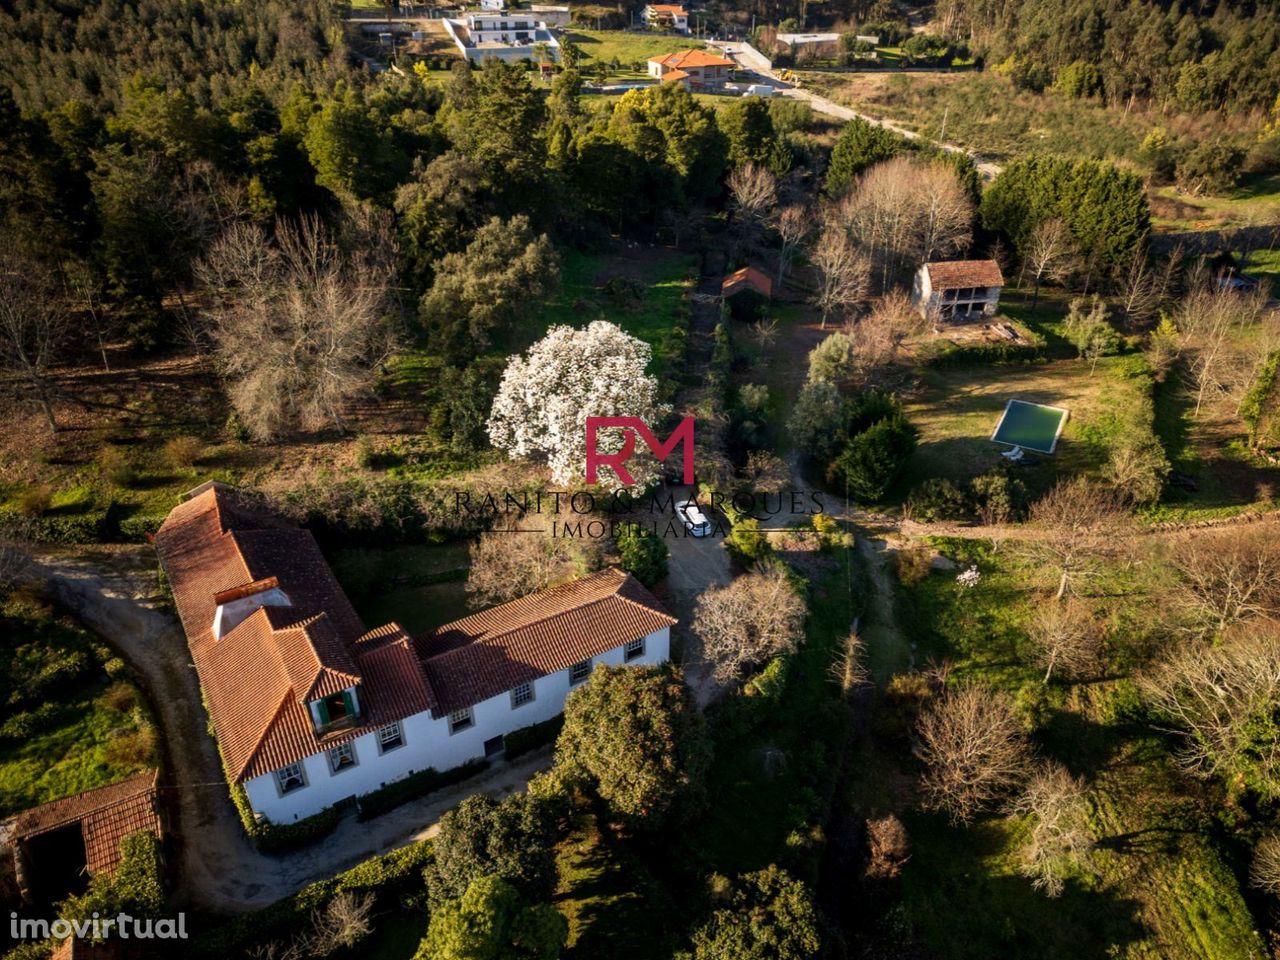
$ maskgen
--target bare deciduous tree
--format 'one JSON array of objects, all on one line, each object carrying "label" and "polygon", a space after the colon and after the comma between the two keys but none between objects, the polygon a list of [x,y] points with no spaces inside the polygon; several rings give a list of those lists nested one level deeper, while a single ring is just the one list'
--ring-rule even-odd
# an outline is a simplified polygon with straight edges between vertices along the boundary
[{"label": "bare deciduous tree", "polygon": [[1181,609],[1192,628],[1203,633],[1221,634],[1236,623],[1255,618],[1274,619],[1280,612],[1280,541],[1273,527],[1265,525],[1218,532],[1212,531],[1186,536],[1175,541],[1170,552],[1171,564],[1179,576],[1180,586],[1173,599],[1174,605]]},{"label": "bare deciduous tree", "polygon": [[12,237],[0,237],[0,368],[12,376],[15,388],[41,409],[51,434],[59,430],[53,405],[55,391],[50,372],[66,342],[68,331],[68,319],[64,301],[48,280],[49,272],[44,266],[21,251]]},{"label": "bare deciduous tree", "polygon": [[1052,567],[1058,574],[1057,599],[1061,599],[1076,580],[1087,577],[1100,559],[1115,552],[1126,544],[1128,536],[1127,518],[1114,492],[1082,478],[1061,481],[1031,507],[1028,520],[1044,529],[1045,535],[1024,541],[1020,548],[1033,562]]},{"label": "bare deciduous tree", "polygon": [[230,400],[249,431],[259,439],[269,439],[295,428],[315,429],[327,422],[345,430],[344,407],[355,396],[370,387],[375,369],[395,349],[396,333],[386,316],[392,293],[394,253],[389,219],[372,215],[367,223],[349,224],[349,232],[360,234],[344,244],[315,217],[277,223],[274,240],[255,224],[237,223],[220,235],[198,267],[198,275],[209,295],[213,340],[228,380]]},{"label": "bare deciduous tree", "polygon": [[1231,782],[1251,788],[1265,797],[1280,796],[1280,741],[1275,734],[1274,713],[1280,698],[1280,641],[1272,624],[1236,633],[1215,646],[1191,641],[1176,651],[1170,659],[1151,674],[1139,679],[1139,687],[1153,711],[1164,719],[1169,728],[1183,735],[1175,756],[1188,771],[1201,776],[1221,775]]},{"label": "bare deciduous tree", "polygon": [[479,608],[515,599],[570,579],[582,568],[592,566],[592,559],[575,552],[568,539],[551,536],[537,524],[521,525],[517,523],[508,528],[482,533],[470,548],[470,567],[466,584],[470,605]]},{"label": "bare deciduous tree", "polygon": [[374,903],[373,893],[360,894],[347,890],[338,892],[323,908],[317,908],[312,915],[312,931],[308,941],[309,955],[322,958],[353,947],[369,935],[372,929],[370,917]]},{"label": "bare deciduous tree", "polygon": [[1073,239],[1063,220],[1059,218],[1052,218],[1036,225],[1031,232],[1023,265],[1024,272],[1030,273],[1034,283],[1032,309],[1036,307],[1041,286],[1045,279],[1063,283],[1074,271],[1077,257]]},{"label": "bare deciduous tree", "polygon": [[705,658],[712,663],[715,677],[721,682],[729,682],[741,677],[744,672],[775,656],[794,651],[803,635],[805,605],[780,563],[762,564],[753,572],[735,579],[726,587],[710,587],[698,598],[692,628],[702,641]]},{"label": "bare deciduous tree", "polygon": [[1250,884],[1255,888],[1276,896],[1280,896],[1280,834],[1271,834],[1260,839],[1255,846],[1250,868]]},{"label": "bare deciduous tree", "polygon": [[850,325],[850,335],[853,341],[858,372],[863,382],[872,379],[876,373],[894,360],[901,345],[907,338],[923,331],[926,325],[919,312],[914,309],[906,292],[898,288],[874,302],[869,312]]},{"label": "bare deciduous tree", "polygon": [[861,177],[853,191],[838,203],[836,218],[868,256],[878,277],[879,290],[888,291],[896,280],[905,279],[924,261],[956,255],[970,244],[973,202],[950,165],[899,156],[872,167]]},{"label": "bare deciduous tree", "polygon": [[900,876],[903,868],[910,857],[910,844],[907,832],[900,819],[892,814],[883,817],[866,820],[868,839],[868,861],[866,871],[867,878],[875,880],[892,880]]},{"label": "bare deciduous tree", "polygon": [[774,226],[780,241],[776,279],[779,287],[783,284],[788,269],[796,252],[812,232],[813,223],[808,209],[801,204],[793,204],[782,209],[774,220]]},{"label": "bare deciduous tree", "polygon": [[955,822],[968,822],[977,814],[1004,799],[1024,781],[1029,760],[1028,746],[1010,700],[1007,696],[977,684],[949,691],[922,714],[917,725],[919,740],[917,752],[927,767],[922,782],[927,808],[944,812]]},{"label": "bare deciduous tree", "polygon": [[777,201],[777,180],[773,172],[763,165],[748,162],[732,170],[726,179],[731,200],[735,230],[735,257],[745,249],[749,251],[758,245],[764,227]]},{"label": "bare deciduous tree", "polygon": [[1089,606],[1074,596],[1055,601],[1039,603],[1028,628],[1035,663],[1045,669],[1044,682],[1049,683],[1055,670],[1070,677],[1085,676],[1099,667],[1102,641],[1100,629]]},{"label": "bare deciduous tree", "polygon": [[1146,251],[1136,247],[1123,266],[1117,280],[1116,292],[1125,318],[1126,325],[1131,328],[1139,326],[1156,314],[1162,296],[1160,276],[1153,271],[1147,259]]},{"label": "bare deciduous tree", "polygon": [[749,452],[747,462],[743,470],[743,478],[750,490],[762,493],[779,493],[788,487],[791,480],[789,468],[785,460],[766,450],[754,450]]},{"label": "bare deciduous tree", "polygon": [[[1239,394],[1243,383],[1251,382],[1254,364],[1249,363],[1242,376],[1233,377],[1232,339],[1237,328],[1257,323],[1266,312],[1266,296],[1265,292],[1240,293],[1218,283],[1215,278],[1205,276],[1201,272],[1194,274],[1190,288],[1175,310],[1173,318],[1181,338],[1182,355],[1187,358],[1184,368],[1188,383],[1196,398],[1195,415],[1199,416],[1206,398],[1216,393]],[[1238,389],[1232,391],[1233,379]]]},{"label": "bare deciduous tree", "polygon": [[1030,779],[1024,791],[1012,806],[1015,811],[1033,817],[1031,831],[1020,852],[1022,874],[1032,880],[1034,886],[1050,897],[1061,896],[1066,876],[1085,862],[1094,844],[1088,826],[1088,812],[1083,781],[1073,776],[1061,764],[1050,762],[1040,765]]},{"label": "bare deciduous tree", "polygon": [[870,280],[870,267],[866,258],[860,254],[843,227],[829,223],[823,230],[810,258],[818,272],[819,280],[815,301],[821,313],[821,326],[824,330],[829,319],[834,314],[843,314],[867,296]]}]

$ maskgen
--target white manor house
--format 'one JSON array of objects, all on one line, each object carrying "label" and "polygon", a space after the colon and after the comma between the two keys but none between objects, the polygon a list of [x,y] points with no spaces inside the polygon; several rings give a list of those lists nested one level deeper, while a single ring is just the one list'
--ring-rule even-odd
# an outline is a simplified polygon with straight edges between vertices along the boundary
[{"label": "white manor house", "polygon": [[609,570],[485,610],[412,638],[396,623],[367,630],[337,582],[311,534],[245,502],[232,488],[211,482],[196,489],[169,514],[154,540],[187,637],[229,780],[243,786],[255,814],[280,824],[295,821],[424,769],[446,770],[475,759],[502,754],[505,734],[561,714],[567,694],[599,664],[657,664],[669,659],[670,627],[676,622],[637,580],[617,569]]}]

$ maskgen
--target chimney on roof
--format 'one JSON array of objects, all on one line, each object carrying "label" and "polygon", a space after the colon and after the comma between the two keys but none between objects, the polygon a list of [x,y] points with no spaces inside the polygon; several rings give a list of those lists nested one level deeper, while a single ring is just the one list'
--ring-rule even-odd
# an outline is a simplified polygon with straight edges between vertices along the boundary
[{"label": "chimney on roof", "polygon": [[212,629],[215,639],[219,640],[251,615],[256,610],[263,607],[291,607],[290,597],[279,587],[278,579],[272,576],[216,593],[213,598],[216,608]]}]

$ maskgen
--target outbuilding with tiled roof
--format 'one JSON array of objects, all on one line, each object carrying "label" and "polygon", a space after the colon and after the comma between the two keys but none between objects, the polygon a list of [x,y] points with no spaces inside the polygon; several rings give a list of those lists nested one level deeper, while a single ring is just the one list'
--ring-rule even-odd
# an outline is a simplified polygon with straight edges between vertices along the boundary
[{"label": "outbuilding with tiled roof", "polygon": [[1004,281],[1001,269],[995,260],[981,260],[940,261],[924,263],[918,270],[913,283],[912,300],[920,314],[936,323],[965,321],[991,316],[996,312]]}]

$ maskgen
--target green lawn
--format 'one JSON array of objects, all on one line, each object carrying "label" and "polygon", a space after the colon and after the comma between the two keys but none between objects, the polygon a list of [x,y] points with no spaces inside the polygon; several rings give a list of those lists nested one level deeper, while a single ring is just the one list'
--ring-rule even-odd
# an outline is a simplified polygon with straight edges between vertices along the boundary
[{"label": "green lawn", "polygon": [[7,640],[0,652],[0,668],[4,672],[5,706],[0,719],[0,816],[71,794],[112,783],[155,764],[155,732],[145,704],[120,660],[113,659],[111,651],[76,623],[45,608],[41,602],[13,596],[0,605],[0,634]]},{"label": "green lawn", "polygon": [[661,381],[673,375],[683,357],[688,317],[686,297],[696,277],[697,257],[668,248],[640,246],[633,250],[604,254],[589,254],[569,249],[562,254],[562,284],[557,296],[548,303],[533,322],[539,335],[556,323],[579,326],[600,318],[614,322],[628,333],[650,344],[654,351],[649,370]]},{"label": "green lawn", "polygon": [[701,49],[706,45],[699,40],[677,35],[638,33],[627,31],[605,30],[599,31],[572,29],[561,38],[577,45],[582,54],[582,68],[588,72],[600,64],[612,66],[615,61],[624,68],[637,68],[645,73],[645,62],[650,58],[687,49]]},{"label": "green lawn", "polygon": [[390,622],[398,622],[413,636],[468,614],[465,580],[468,564],[468,544],[464,542],[375,548],[349,548],[333,551],[330,558],[335,573],[367,626],[374,627]]},{"label": "green lawn", "polygon": [[574,812],[571,830],[557,846],[558,888],[553,901],[570,925],[565,960],[669,960],[675,947],[674,910],[669,896],[644,865],[622,845],[603,834],[594,815],[584,805]]},{"label": "green lawn", "polygon": [[986,365],[922,370],[920,390],[906,400],[907,417],[920,429],[920,441],[908,464],[899,488],[906,492],[929,477],[942,476],[959,483],[1000,466],[1002,447],[989,439],[1009,398],[1067,408],[1071,413],[1053,456],[1036,455],[1037,464],[1023,468],[1018,475],[1034,490],[1047,489],[1058,476],[1099,471],[1109,455],[1108,442],[1117,411],[1140,400],[1143,382],[1126,377],[1126,357],[1101,358],[1092,374],[1086,361],[1066,359],[1037,364]]},{"label": "green lawn", "polygon": [[[1133,688],[1125,680],[1050,686],[1035,723],[1038,754],[1061,761],[1088,783],[1092,830],[1097,846],[1091,865],[1071,878],[1061,899],[1049,900],[1018,873],[1018,845],[1027,825],[1018,817],[991,814],[965,829],[932,814],[912,813],[905,819],[913,850],[903,878],[903,900],[915,932],[940,960],[1013,956],[1048,960],[1114,957],[1172,960],[1259,960],[1264,955],[1236,877],[1217,843],[1219,801],[1191,787],[1174,769],[1165,743],[1134,712]],[[899,587],[899,619],[925,656],[950,659],[960,680],[982,679],[1029,705],[1043,688],[1038,672],[1026,663],[1025,628],[1039,596],[1026,588],[1039,577],[1021,565],[1011,550],[972,541],[940,541],[943,550],[963,564],[976,563],[983,576],[978,586],[961,591],[950,573],[934,572],[915,584]],[[1112,673],[1122,673],[1127,651],[1152,641],[1142,635],[1155,629],[1147,610],[1160,575],[1148,566],[1119,568],[1094,590],[1112,622],[1124,628],[1111,642]]]}]

